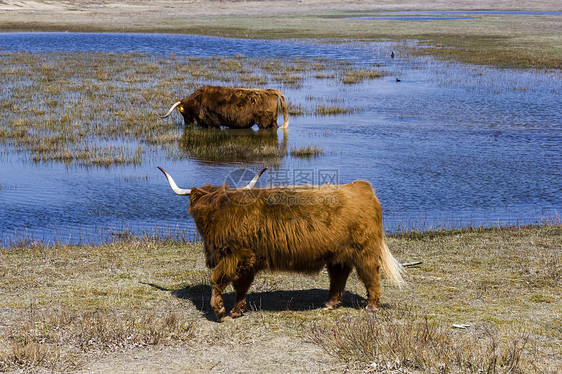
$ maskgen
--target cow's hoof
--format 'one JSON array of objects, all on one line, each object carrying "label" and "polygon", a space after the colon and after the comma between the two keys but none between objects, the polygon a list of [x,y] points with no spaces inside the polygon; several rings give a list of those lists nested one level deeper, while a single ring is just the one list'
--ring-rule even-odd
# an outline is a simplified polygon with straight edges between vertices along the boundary
[{"label": "cow's hoof", "polygon": [[229,318],[233,319],[241,317],[244,314],[241,312],[237,312],[231,311],[229,315],[226,317]]},{"label": "cow's hoof", "polygon": [[223,322],[224,319],[226,315],[226,311],[224,307],[219,310],[220,311],[215,311],[215,314],[217,318],[218,322]]},{"label": "cow's hoof", "polygon": [[322,307],[322,310],[329,311],[335,310],[337,308],[338,304],[339,303],[335,303],[331,304],[327,303],[323,309]]},{"label": "cow's hoof", "polygon": [[365,308],[366,311],[372,313],[376,312],[378,309],[379,308],[375,305],[367,305]]}]

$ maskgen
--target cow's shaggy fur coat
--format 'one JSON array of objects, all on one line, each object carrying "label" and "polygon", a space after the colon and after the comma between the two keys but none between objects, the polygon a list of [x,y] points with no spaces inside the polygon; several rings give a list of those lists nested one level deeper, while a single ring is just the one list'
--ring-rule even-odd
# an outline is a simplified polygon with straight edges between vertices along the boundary
[{"label": "cow's shaggy fur coat", "polygon": [[284,117],[283,129],[288,126],[288,111],[284,95],[276,89],[256,89],[232,88],[217,86],[204,86],[199,89],[189,96],[181,100],[177,106],[184,119],[186,125],[194,124],[198,126],[210,128],[224,127],[235,128],[250,128],[256,124],[261,128],[278,128],[277,121],[279,110],[279,101]]},{"label": "cow's shaggy fur coat", "polygon": [[401,268],[386,246],[383,232],[381,206],[369,182],[359,180],[345,185],[305,186],[281,188],[247,189],[231,189],[225,186],[206,186],[192,189],[189,208],[204,242],[207,267],[214,269],[211,276],[212,290],[211,306],[220,321],[227,315],[221,295],[226,286],[232,282],[236,292],[236,303],[230,313],[231,318],[240,316],[246,305],[245,296],[257,272],[264,270],[316,273],[326,266],[330,277],[330,287],[326,308],[331,310],[339,303],[349,274],[354,267],[367,290],[367,309],[376,310],[379,305],[380,288],[380,266],[392,281],[398,285],[402,285]]}]

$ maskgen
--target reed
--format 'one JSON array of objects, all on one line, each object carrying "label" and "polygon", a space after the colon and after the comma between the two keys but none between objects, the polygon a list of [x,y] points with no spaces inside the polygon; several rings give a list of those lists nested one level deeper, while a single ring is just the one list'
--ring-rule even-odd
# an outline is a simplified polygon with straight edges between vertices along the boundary
[{"label": "reed", "polygon": [[290,150],[290,154],[292,157],[303,158],[310,158],[317,157],[323,154],[323,150],[320,147],[316,146],[308,146],[304,147],[293,148]]},{"label": "reed", "polygon": [[356,113],[360,110],[357,108],[345,107],[337,105],[328,105],[322,104],[317,106],[314,112],[315,115],[324,116],[332,115],[349,114]]}]

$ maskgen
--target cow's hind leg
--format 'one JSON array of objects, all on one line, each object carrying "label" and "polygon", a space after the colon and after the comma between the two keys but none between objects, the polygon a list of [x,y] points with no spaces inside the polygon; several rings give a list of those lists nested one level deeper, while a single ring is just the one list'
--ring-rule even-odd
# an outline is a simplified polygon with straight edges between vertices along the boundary
[{"label": "cow's hind leg", "polygon": [[232,283],[236,293],[236,301],[234,306],[229,315],[229,316],[233,318],[239,318],[246,309],[246,294],[254,279],[254,272],[248,271],[239,276],[239,278]]},{"label": "cow's hind leg", "polygon": [[341,302],[341,298],[346,284],[347,279],[352,269],[352,266],[348,264],[328,264],[327,268],[330,279],[330,289],[327,302],[325,308],[327,310],[332,310]]},{"label": "cow's hind leg", "polygon": [[381,267],[379,256],[371,253],[364,253],[369,252],[364,249],[354,263],[359,277],[366,287],[367,293],[367,302],[366,311],[376,311],[379,306],[379,298],[381,293],[380,274],[380,265]]},{"label": "cow's hind leg", "polygon": [[277,116],[273,117],[272,115],[258,115],[255,121],[259,128],[265,129],[267,128],[271,128],[276,129],[278,126],[276,119]]}]

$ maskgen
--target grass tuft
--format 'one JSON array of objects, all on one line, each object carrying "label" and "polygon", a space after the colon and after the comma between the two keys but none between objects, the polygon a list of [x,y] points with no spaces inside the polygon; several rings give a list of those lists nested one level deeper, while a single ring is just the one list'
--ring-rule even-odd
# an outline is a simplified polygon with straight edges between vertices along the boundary
[{"label": "grass tuft", "polygon": [[324,153],[323,152],[323,151],[320,147],[316,146],[307,146],[305,147],[293,148],[290,150],[290,154],[292,157],[305,158],[310,158],[317,157]]},{"label": "grass tuft", "polygon": [[83,354],[93,352],[106,352],[157,345],[172,345],[180,342],[189,341],[192,337],[194,320],[184,314],[180,315],[177,311],[156,312],[152,310],[127,312],[112,310],[86,310],[74,311],[60,308],[37,310],[31,308],[27,315],[6,331],[0,351],[0,370],[43,368],[58,371],[76,370],[86,363]]},{"label": "grass tuft", "polygon": [[428,314],[420,315],[407,308],[382,309],[375,314],[365,313],[358,318],[341,317],[334,323],[317,323],[310,331],[309,338],[320,346],[328,353],[348,362],[364,362],[376,371],[395,370],[413,370],[425,372],[449,372],[498,373],[529,372],[534,368],[533,355],[529,353],[530,345],[528,333],[519,332],[503,334],[490,324],[483,324],[472,328],[470,332],[455,331],[436,322]]}]

